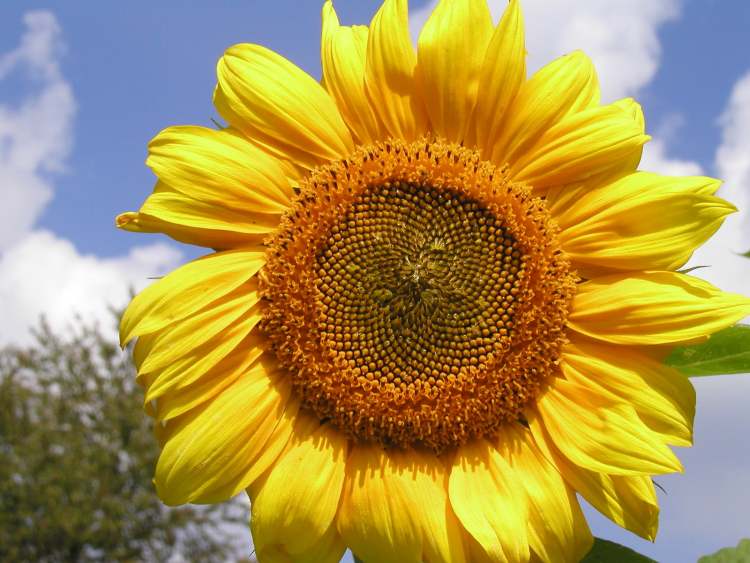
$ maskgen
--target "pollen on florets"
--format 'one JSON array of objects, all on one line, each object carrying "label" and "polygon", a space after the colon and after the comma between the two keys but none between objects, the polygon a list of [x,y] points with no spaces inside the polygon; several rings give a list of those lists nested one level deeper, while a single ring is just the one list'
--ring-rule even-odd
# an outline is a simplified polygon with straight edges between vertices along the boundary
[{"label": "pollen on florets", "polygon": [[535,397],[546,378],[554,372],[565,337],[564,325],[576,280],[556,240],[556,230],[543,203],[524,186],[511,183],[504,171],[480,159],[476,152],[456,145],[424,140],[412,144],[390,141],[363,148],[346,160],[316,169],[301,186],[293,207],[269,244],[269,260],[261,275],[261,290],[267,305],[262,325],[282,366],[286,368],[305,406],[321,419],[329,421],[354,439],[402,447],[423,445],[440,451],[478,436],[491,436],[505,423],[518,419],[524,407]]}]

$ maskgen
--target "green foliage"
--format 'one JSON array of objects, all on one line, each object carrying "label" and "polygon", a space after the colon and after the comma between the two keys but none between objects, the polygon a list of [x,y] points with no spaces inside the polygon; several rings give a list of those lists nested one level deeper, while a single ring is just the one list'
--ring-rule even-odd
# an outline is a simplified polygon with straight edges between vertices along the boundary
[{"label": "green foliage", "polygon": [[666,363],[678,369],[687,376],[704,376],[726,374],[750,373],[750,325],[736,325],[715,334],[705,342],[697,345],[676,348],[667,359]]},{"label": "green foliage", "polygon": [[742,254],[743,257],[750,258],[750,250],[747,252]]},{"label": "green foliage", "polygon": [[591,550],[582,561],[582,563],[655,563],[655,561],[634,551],[631,549],[613,542],[599,538],[595,538],[594,544]]},{"label": "green foliage", "polygon": [[165,561],[175,553],[194,561],[230,561],[230,549],[236,549],[226,536],[226,522],[246,523],[246,509],[236,502],[214,507],[183,507],[170,510],[158,500],[151,481],[158,451],[151,429],[151,422],[142,411],[142,393],[135,383],[134,370],[129,353],[123,352],[93,328],[81,327],[65,337],[54,334],[44,323],[37,333],[37,344],[27,349],[5,349],[0,351],[0,532],[0,561]]},{"label": "green foliage", "polygon": [[750,539],[742,539],[736,547],[724,548],[710,555],[704,556],[699,559],[697,563],[747,563],[750,559]]}]

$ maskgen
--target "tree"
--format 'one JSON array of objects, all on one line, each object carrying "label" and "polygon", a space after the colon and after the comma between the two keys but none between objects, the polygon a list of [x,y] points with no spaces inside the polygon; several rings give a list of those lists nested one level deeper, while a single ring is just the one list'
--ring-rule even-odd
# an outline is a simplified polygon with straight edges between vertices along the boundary
[{"label": "tree", "polygon": [[151,481],[159,449],[151,430],[152,422],[142,413],[143,394],[135,383],[135,370],[129,355],[104,337],[97,328],[79,323],[65,336],[54,333],[44,321],[35,333],[36,344],[25,349],[7,348],[0,350],[0,561],[167,561],[178,552],[183,560],[220,561],[238,559],[236,543],[229,541],[228,525],[247,525],[247,508],[233,501],[220,506],[167,508],[158,500]]}]

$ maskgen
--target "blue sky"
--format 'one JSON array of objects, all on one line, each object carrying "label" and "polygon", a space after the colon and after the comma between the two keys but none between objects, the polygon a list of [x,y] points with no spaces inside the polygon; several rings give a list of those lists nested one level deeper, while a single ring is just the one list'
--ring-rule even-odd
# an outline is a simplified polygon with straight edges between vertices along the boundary
[{"label": "blue sky", "polygon": [[[156,236],[146,237],[117,231],[112,225],[116,213],[136,209],[153,187],[153,177],[143,163],[149,138],[170,124],[211,124],[215,61],[234,42],[255,42],[270,46],[318,77],[319,2],[293,0],[229,2],[156,2],[86,3],[63,1],[37,3],[8,0],[0,4],[0,194],[6,203],[0,225],[0,309],[6,312],[0,323],[0,343],[25,341],[25,327],[43,310],[59,325],[76,310],[103,320],[106,302],[122,302],[130,284],[139,287],[197,252]],[[750,77],[750,19],[750,2],[741,0],[527,0],[526,7],[531,67],[578,47],[586,49],[599,67],[606,96],[636,95],[645,108],[649,132],[656,138],[646,150],[643,168],[669,173],[706,173],[727,179],[723,194],[737,203],[750,202]],[[745,377],[699,382],[699,414],[696,423],[696,447],[682,456],[687,475],[664,478],[662,533],[654,546],[646,545],[594,519],[595,533],[632,544],[662,561],[688,561],[750,535],[750,459],[741,429],[750,427],[750,419],[741,397],[750,391]],[[696,256],[697,263],[714,265],[705,275],[717,285],[750,293],[750,268],[730,252],[750,249],[747,215],[736,216],[714,243]],[[343,23],[366,23],[377,8],[378,1],[338,0],[336,6]],[[430,10],[425,1],[412,3],[414,31]]]},{"label": "blue sky", "polygon": [[[78,107],[75,125],[75,148],[68,162],[70,171],[56,179],[56,196],[43,215],[39,224],[75,242],[79,250],[105,256],[122,253],[133,244],[133,236],[110,229],[114,214],[137,206],[153,185],[150,173],[143,165],[146,142],[163,126],[181,123],[207,124],[214,113],[211,103],[215,62],[228,45],[249,40],[274,48],[314,75],[319,75],[318,51],[319,3],[285,1],[271,2],[223,2],[201,3],[143,2],[82,4],[60,1],[37,5],[54,12],[63,31],[67,52],[61,63],[62,72],[74,89]],[[671,155],[696,160],[709,170],[720,132],[715,122],[738,75],[750,67],[747,51],[740,48],[750,20],[750,4],[741,0],[694,0],[686,2],[681,19],[666,23],[661,30],[663,56],[657,77],[639,93],[652,127],[675,114],[691,117],[669,143]],[[22,17],[31,4],[11,1],[0,4],[0,52],[11,50],[20,35]],[[378,2],[343,0],[336,4],[343,22],[368,22]],[[87,212],[84,220],[70,221],[84,208]],[[11,89],[10,100],[19,94]]]}]

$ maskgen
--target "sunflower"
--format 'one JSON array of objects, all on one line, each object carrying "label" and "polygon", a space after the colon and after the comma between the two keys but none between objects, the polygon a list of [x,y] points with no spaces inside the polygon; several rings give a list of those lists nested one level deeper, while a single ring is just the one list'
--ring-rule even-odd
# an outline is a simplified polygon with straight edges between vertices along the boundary
[{"label": "sunflower", "polygon": [[690,446],[696,394],[688,380],[660,361],[674,346],[698,341],[750,314],[750,301],[678,271],[735,208],[715,195],[720,181],[704,177],[668,177],[637,170],[646,135],[641,107],[630,98],[602,106],[595,70],[583,52],[567,54],[526,78],[523,16],[518,1],[512,0],[496,27],[484,0],[441,0],[422,30],[415,51],[409,38],[407,0],[385,0],[368,27],[340,25],[330,0],[323,5],[321,83],[264,46],[243,44],[230,47],[219,61],[214,103],[227,128],[169,127],[151,141],[147,163],[159,180],[140,210],[118,216],[117,226],[134,232],[158,232],[211,251],[174,271],[135,296],[121,320],[122,345],[136,338],[133,355],[162,450],[155,472],[156,491],[167,504],[221,502],[247,489],[252,503],[251,531],[260,561],[338,562],[347,546],[366,562],[577,561],[588,551],[593,541],[576,496],[580,495],[614,522],[649,540],[656,535],[658,506],[651,476],[682,470],[670,446]]}]

